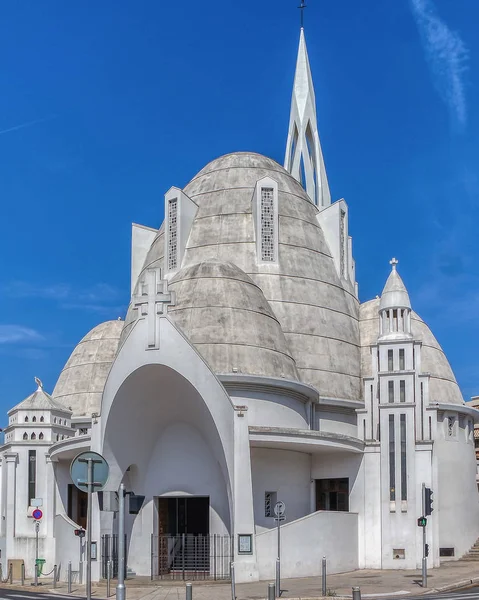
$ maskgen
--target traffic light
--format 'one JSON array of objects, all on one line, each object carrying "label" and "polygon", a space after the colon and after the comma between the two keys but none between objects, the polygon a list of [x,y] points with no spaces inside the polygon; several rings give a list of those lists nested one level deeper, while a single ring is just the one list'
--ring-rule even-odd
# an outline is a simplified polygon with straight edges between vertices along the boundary
[{"label": "traffic light", "polygon": [[424,514],[427,516],[432,514],[433,508],[433,491],[429,488],[425,487],[427,488],[424,488],[424,504],[425,510]]},{"label": "traffic light", "polygon": [[74,531],[74,535],[80,537],[84,537],[86,532],[85,531],[85,530],[81,528],[82,529],[75,529]]},{"label": "traffic light", "polygon": [[427,524],[427,519],[424,517],[420,517],[419,519],[418,517],[417,523],[419,527],[425,527]]}]

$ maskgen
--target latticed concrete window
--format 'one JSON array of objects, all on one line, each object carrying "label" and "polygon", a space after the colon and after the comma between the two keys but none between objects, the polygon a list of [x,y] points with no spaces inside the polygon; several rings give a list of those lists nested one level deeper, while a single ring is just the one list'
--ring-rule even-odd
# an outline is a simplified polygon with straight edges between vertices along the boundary
[{"label": "latticed concrete window", "polygon": [[175,198],[168,202],[168,269],[171,270],[177,268],[177,249],[178,251],[177,242],[177,199]]},{"label": "latticed concrete window", "polygon": [[267,492],[269,491],[265,492],[265,517],[274,517],[274,508],[276,504],[277,500],[277,492]]},{"label": "latticed concrete window", "polygon": [[274,206],[274,192],[273,188],[261,188],[261,260],[275,262],[275,229]]}]

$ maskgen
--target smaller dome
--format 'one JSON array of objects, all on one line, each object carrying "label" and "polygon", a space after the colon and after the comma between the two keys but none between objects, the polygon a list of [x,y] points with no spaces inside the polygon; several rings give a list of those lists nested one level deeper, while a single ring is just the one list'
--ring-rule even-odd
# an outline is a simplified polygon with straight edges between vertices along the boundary
[{"label": "smaller dome", "polygon": [[55,401],[66,407],[71,407],[74,416],[89,415],[95,412],[99,413],[101,408],[101,399],[105,383],[112,363],[116,355],[124,322],[120,320],[103,322],[90,331],[79,343],[74,349],[60,375],[52,395]]},{"label": "smaller dome", "polygon": [[176,305],[170,307],[168,314],[183,331],[209,364],[215,373],[237,373],[298,379],[295,363],[291,355],[281,326],[261,290],[245,272],[232,263],[209,260],[182,269],[171,281],[169,286],[176,294]]},{"label": "smaller dome", "polygon": [[[430,374],[429,387],[430,401],[448,404],[464,404],[462,394],[447,358],[443,350],[426,323],[412,310],[411,319],[411,327],[413,338],[422,342],[421,359],[421,372]],[[379,336],[379,319],[380,303],[378,299],[373,299],[360,305],[361,364],[361,371],[363,379],[372,376],[372,367],[370,346],[376,344]]]},{"label": "smaller dome", "polygon": [[406,308],[411,309],[411,304],[407,290],[396,268],[397,262],[396,258],[391,260],[392,270],[387,280],[381,296],[380,305],[380,310],[395,308]]}]

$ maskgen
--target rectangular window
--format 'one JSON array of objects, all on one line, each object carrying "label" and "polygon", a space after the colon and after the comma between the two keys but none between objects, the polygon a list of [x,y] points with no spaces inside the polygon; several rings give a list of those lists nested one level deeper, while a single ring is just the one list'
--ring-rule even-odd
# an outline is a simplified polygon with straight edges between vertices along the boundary
[{"label": "rectangular window", "polygon": [[341,511],[349,511],[349,478],[339,478],[337,479],[326,479],[316,480],[316,510]]},{"label": "rectangular window", "polygon": [[455,417],[451,416],[447,418],[448,434],[449,437],[454,437],[455,431]]},{"label": "rectangular window", "polygon": [[177,199],[176,198],[169,200],[168,205],[168,268],[170,270],[177,268]]},{"label": "rectangular window", "polygon": [[401,455],[401,500],[406,501],[407,499],[407,466],[406,443],[406,415],[401,413],[400,418],[400,433]]},{"label": "rectangular window", "polygon": [[341,211],[340,216],[341,220],[340,233],[340,269],[342,277],[346,278],[346,229],[345,225],[346,215],[345,211]]},{"label": "rectangular window", "polygon": [[36,450],[29,450],[28,455],[28,506],[31,506],[31,500],[36,497]]},{"label": "rectangular window", "polygon": [[388,384],[388,399],[389,403],[393,403],[394,401],[394,381],[389,381]]},{"label": "rectangular window", "polygon": [[389,417],[389,472],[390,494],[390,501],[393,502],[396,500],[395,482],[395,430],[394,415],[390,414]]},{"label": "rectangular window", "polygon": [[405,380],[400,380],[400,402],[404,402],[406,401],[406,397]]},{"label": "rectangular window", "polygon": [[392,350],[388,350],[388,371],[392,371],[394,370],[393,359],[393,350],[391,349]]},{"label": "rectangular window", "polygon": [[275,262],[275,228],[274,205],[274,192],[273,188],[261,188],[261,261]]},{"label": "rectangular window", "polygon": [[400,349],[399,352],[399,369],[401,370],[405,370],[405,351],[404,349]]},{"label": "rectangular window", "polygon": [[267,492],[269,491],[265,492],[265,517],[273,517],[275,516],[274,512],[274,508],[277,502],[277,492]]}]

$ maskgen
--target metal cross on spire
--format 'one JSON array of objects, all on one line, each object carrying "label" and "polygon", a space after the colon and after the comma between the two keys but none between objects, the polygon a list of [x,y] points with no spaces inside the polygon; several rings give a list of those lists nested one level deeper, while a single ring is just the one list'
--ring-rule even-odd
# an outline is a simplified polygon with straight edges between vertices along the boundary
[{"label": "metal cross on spire", "polygon": [[396,267],[399,261],[395,258],[393,258],[389,261],[392,268],[394,270],[396,270]]},{"label": "metal cross on spire", "polygon": [[304,10],[307,6],[304,0],[301,0],[301,4],[297,7],[299,8],[301,12],[300,13],[301,17],[300,18],[301,28],[303,28],[304,22]]}]

